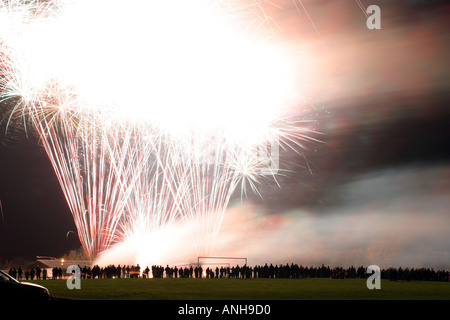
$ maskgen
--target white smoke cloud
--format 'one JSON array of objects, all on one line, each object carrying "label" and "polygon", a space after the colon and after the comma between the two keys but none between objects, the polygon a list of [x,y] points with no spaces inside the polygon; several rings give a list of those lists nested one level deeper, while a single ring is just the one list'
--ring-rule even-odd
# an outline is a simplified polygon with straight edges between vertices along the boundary
[{"label": "white smoke cloud", "polygon": [[450,200],[448,196],[450,167],[437,167],[435,168],[408,168],[397,171],[393,170],[385,170],[361,177],[343,188],[339,205],[317,211],[298,209],[278,214],[260,215],[256,214],[260,208],[248,204],[236,205],[230,209],[223,225],[216,249],[226,255],[236,255],[248,257],[250,264],[273,263],[297,263],[305,265],[363,265],[376,264],[383,267],[395,266],[449,268],[450,236],[448,227],[450,223]]},{"label": "white smoke cloud", "polygon": [[[286,212],[265,213],[263,206],[245,202],[232,203],[227,212],[213,250],[210,256],[246,257],[249,265],[269,263],[278,264],[295,263],[310,266],[319,266],[323,264],[333,266],[353,266],[377,264],[381,267],[419,267],[450,268],[450,235],[449,231],[450,219],[450,198],[448,194],[450,183],[450,167],[441,166],[428,168],[410,167],[399,170],[384,170],[362,176],[342,188],[339,204],[325,209],[318,210],[297,208]],[[138,239],[137,246],[135,240],[118,244],[100,259],[101,264],[135,263],[146,264],[158,264],[193,263],[197,262],[197,254],[191,240],[191,227],[184,224]]]}]

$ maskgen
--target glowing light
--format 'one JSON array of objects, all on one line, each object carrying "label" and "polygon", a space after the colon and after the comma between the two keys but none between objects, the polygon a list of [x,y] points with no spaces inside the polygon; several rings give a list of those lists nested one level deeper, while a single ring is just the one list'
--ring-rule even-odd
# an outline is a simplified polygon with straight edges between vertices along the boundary
[{"label": "glowing light", "polygon": [[281,47],[270,42],[264,33],[251,28],[249,19],[255,19],[249,7],[233,1],[205,0],[148,1],[144,0],[63,0],[47,1],[0,1],[0,90],[3,98],[21,96],[17,109],[28,115],[41,137],[43,145],[51,161],[77,225],[78,235],[87,253],[93,256],[106,250],[114,243],[125,241],[143,253],[146,260],[158,260],[172,250],[171,244],[148,247],[143,245],[150,235],[155,242],[181,223],[192,225],[192,240],[200,255],[206,255],[213,246],[228,203],[238,185],[245,187],[247,183],[256,191],[256,183],[263,169],[271,166],[271,162],[255,155],[261,147],[279,138],[294,142],[304,132],[302,127],[281,125],[283,109],[293,96],[293,72],[290,60]]}]

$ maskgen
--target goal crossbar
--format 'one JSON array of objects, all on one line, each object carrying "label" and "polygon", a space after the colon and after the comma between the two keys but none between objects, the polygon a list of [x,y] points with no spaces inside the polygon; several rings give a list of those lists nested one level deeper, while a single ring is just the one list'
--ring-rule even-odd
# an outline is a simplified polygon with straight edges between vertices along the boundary
[{"label": "goal crossbar", "polygon": [[200,267],[200,260],[210,259],[212,260],[216,259],[223,260],[243,260],[245,261],[245,265],[247,265],[247,258],[243,257],[231,257],[213,256],[204,256],[202,257],[198,257],[198,264]]}]

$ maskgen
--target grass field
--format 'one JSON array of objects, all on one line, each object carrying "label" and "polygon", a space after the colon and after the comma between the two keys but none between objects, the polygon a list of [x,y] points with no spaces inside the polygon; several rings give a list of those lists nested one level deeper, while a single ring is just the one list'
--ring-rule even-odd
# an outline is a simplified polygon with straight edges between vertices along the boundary
[{"label": "grass field", "polygon": [[337,299],[352,300],[430,300],[450,300],[450,283],[446,282],[414,281],[413,282],[381,280],[381,290],[368,290],[365,279],[281,279],[184,279],[81,279],[81,289],[69,290],[66,285],[66,280],[41,280],[27,281],[42,285],[48,288],[52,296],[78,299],[99,300],[252,300],[333,300]]}]

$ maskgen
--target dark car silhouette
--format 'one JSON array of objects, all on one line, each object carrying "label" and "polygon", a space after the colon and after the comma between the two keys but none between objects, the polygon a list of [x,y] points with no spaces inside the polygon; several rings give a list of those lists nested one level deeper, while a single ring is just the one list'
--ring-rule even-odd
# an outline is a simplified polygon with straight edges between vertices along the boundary
[{"label": "dark car silhouette", "polygon": [[32,300],[36,301],[39,300],[50,300],[50,295],[48,289],[42,286],[36,284],[24,282],[20,282],[6,273],[0,271],[0,300]]}]

